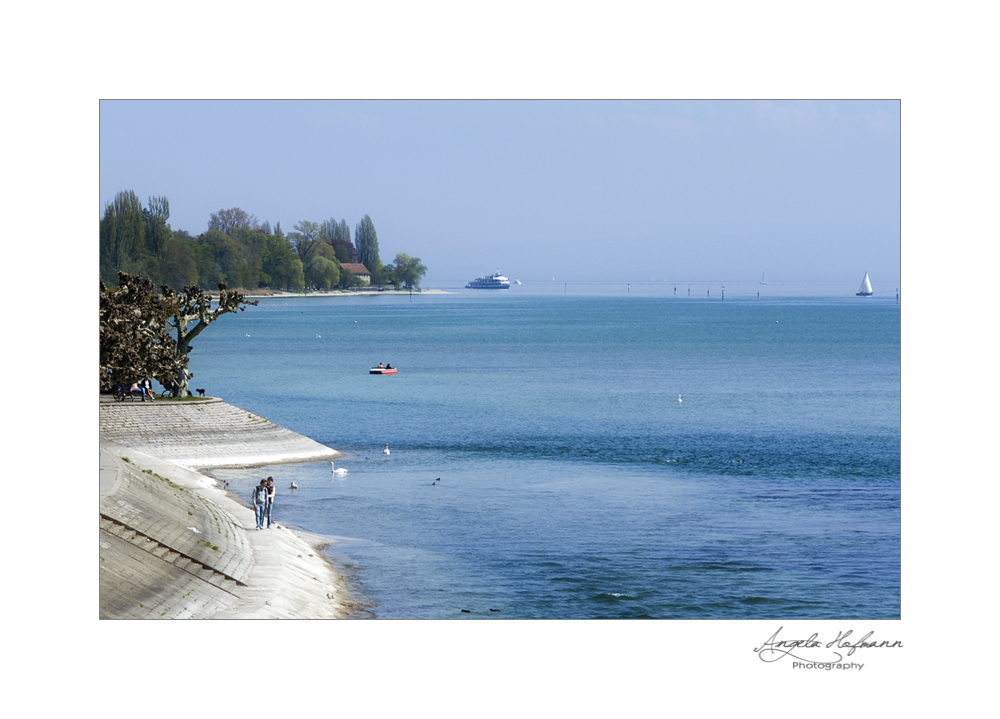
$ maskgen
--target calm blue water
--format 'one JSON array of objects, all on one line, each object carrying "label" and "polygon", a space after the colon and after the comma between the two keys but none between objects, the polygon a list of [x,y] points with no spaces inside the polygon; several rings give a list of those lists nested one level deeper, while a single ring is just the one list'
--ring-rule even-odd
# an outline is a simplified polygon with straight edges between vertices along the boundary
[{"label": "calm blue water", "polygon": [[[261,476],[274,475],[280,492],[276,512],[283,522],[341,539],[326,551],[371,602],[370,614],[383,618],[898,618],[900,614],[900,312],[894,298],[707,298],[534,294],[512,290],[498,293],[466,291],[444,296],[272,299],[220,320],[197,339],[192,357],[193,386],[351,455],[336,464],[349,472],[334,478],[329,463],[214,471],[245,496]],[[400,368],[397,376],[369,376],[366,370],[382,360]]]}]

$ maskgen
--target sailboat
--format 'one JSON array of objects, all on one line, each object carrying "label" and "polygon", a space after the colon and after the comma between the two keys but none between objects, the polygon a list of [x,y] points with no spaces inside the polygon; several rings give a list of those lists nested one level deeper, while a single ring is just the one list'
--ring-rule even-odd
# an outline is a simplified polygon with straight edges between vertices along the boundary
[{"label": "sailboat", "polygon": [[859,290],[856,294],[858,296],[873,296],[873,290],[870,282],[868,273],[866,271],[863,281]]},{"label": "sailboat", "polygon": [[760,281],[759,284],[764,285],[768,284],[767,283],[765,273],[762,273],[762,276]]}]

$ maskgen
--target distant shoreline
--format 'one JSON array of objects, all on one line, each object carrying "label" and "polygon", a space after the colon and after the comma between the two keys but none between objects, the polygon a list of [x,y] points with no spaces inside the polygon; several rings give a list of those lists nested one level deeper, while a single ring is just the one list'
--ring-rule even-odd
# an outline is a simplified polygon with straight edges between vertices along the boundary
[{"label": "distant shoreline", "polygon": [[[256,300],[260,299],[283,298],[324,297],[365,296],[410,296],[409,291],[345,291],[335,290],[331,291],[296,292],[274,292],[268,295],[247,295],[248,299]],[[440,294],[452,294],[446,290],[425,289],[414,293],[419,295]]]}]

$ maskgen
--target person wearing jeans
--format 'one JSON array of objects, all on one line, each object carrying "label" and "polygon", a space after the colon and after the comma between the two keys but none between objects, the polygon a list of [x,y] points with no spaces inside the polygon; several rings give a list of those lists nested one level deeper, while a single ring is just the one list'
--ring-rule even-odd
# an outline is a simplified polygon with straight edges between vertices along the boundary
[{"label": "person wearing jeans", "polygon": [[256,522],[256,529],[259,530],[263,528],[264,519],[267,505],[267,491],[266,480],[262,479],[259,485],[253,489],[252,499],[255,512]]},{"label": "person wearing jeans", "polygon": [[275,487],[273,477],[269,476],[266,481],[267,496],[266,513],[266,524],[267,528],[270,528],[272,524],[272,510],[275,493]]}]

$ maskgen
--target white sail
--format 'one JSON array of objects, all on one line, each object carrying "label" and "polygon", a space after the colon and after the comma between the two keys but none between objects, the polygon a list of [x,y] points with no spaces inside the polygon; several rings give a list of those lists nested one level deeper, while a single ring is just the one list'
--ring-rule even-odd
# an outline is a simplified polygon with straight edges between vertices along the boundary
[{"label": "white sail", "polygon": [[862,283],[859,291],[856,295],[873,295],[873,290],[870,282],[868,273],[866,272]]},{"label": "white sail", "polygon": [[762,276],[760,281],[759,284],[764,285],[768,284],[767,283],[765,273],[762,273]]}]

